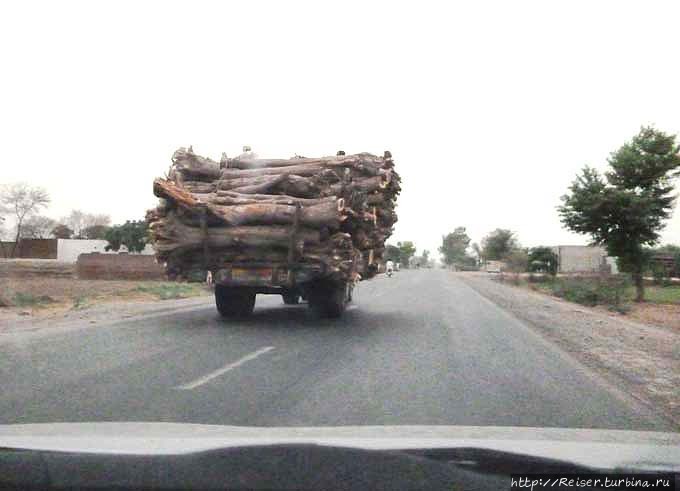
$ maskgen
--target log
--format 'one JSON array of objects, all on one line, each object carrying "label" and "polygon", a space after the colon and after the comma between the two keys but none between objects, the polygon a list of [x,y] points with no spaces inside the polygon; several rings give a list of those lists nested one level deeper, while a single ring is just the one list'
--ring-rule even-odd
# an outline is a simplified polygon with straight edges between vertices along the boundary
[{"label": "log", "polygon": [[307,198],[316,198],[319,194],[319,186],[311,179],[305,177],[293,175],[281,174],[282,175],[265,176],[265,179],[259,184],[251,184],[229,189],[228,190],[241,194],[260,194],[264,193],[275,194],[275,193],[284,194],[296,197]]},{"label": "log", "polygon": [[[208,227],[206,241],[209,248],[248,247],[263,247],[288,248],[289,227],[273,225],[267,226]],[[150,226],[154,249],[160,252],[167,252],[176,249],[195,249],[203,247],[204,236],[201,228],[184,225],[170,213],[163,221],[152,223]],[[298,237],[303,244],[317,244],[321,241],[319,231],[307,228],[301,228]]]},{"label": "log", "polygon": [[[385,159],[369,154],[360,154],[348,156],[333,156],[318,158],[308,158],[298,157],[290,159],[255,159],[239,158],[227,159],[226,164],[226,169],[223,169],[223,175],[232,175],[233,169],[238,169],[238,174],[245,176],[244,172],[253,171],[258,171],[264,169],[276,169],[307,166],[317,166],[318,168],[329,167],[341,167],[346,166],[370,173],[374,173],[385,164]],[[278,172],[269,172],[274,174]]]},{"label": "log", "polygon": [[172,161],[175,168],[186,176],[192,176],[201,179],[213,180],[219,178],[221,171],[219,164],[211,159],[199,156],[193,153],[192,148],[187,149],[182,147],[173,154]]},{"label": "log", "polygon": [[279,183],[278,183],[272,188],[283,194],[304,198],[312,198],[319,197],[320,187],[311,179],[294,175],[288,175]]},{"label": "log", "polygon": [[243,194],[230,191],[218,191],[215,195],[210,197],[209,200],[217,204],[222,204],[227,205],[263,203],[282,204],[287,204],[293,206],[298,202],[305,206],[309,206],[331,202],[337,202],[338,196],[333,196],[322,198],[299,198],[287,195],[257,194]]},{"label": "log", "polygon": [[[210,211],[230,226],[265,224],[292,224],[295,217],[295,205],[259,203],[257,204],[235,205],[236,206],[209,205]],[[337,229],[342,219],[343,206],[341,201],[324,203],[312,206],[303,207],[300,212],[300,224],[311,228],[328,227],[332,229]]]},{"label": "log", "polygon": [[181,188],[170,181],[158,178],[154,180],[153,189],[154,193],[157,197],[171,200],[183,206],[192,208],[200,205],[200,202],[189,192]]},{"label": "log", "polygon": [[196,181],[184,181],[181,183],[181,187],[182,187],[193,194],[197,194],[198,193],[202,194],[209,193],[214,193],[217,187],[215,183]]},{"label": "log", "polygon": [[226,168],[221,171],[221,177],[225,179],[243,177],[248,177],[266,175],[277,175],[287,173],[303,176],[310,176],[317,175],[324,170],[331,169],[335,169],[340,173],[344,172],[344,168],[353,169],[359,173],[374,176],[380,174],[380,167],[367,161],[363,161],[358,159],[343,159],[332,157],[327,160],[318,160],[314,162],[297,163],[288,166],[270,167],[257,167],[246,169],[236,169]]},{"label": "log", "polygon": [[329,187],[331,191],[336,194],[342,194],[343,189],[358,191],[368,193],[385,189],[389,184],[390,174],[383,174],[378,176],[355,179],[348,185],[342,184],[333,184]]},{"label": "log", "polygon": [[269,175],[260,175],[262,176],[243,177],[227,179],[223,179],[216,181],[216,190],[230,190],[235,188],[273,182],[276,181],[277,177]]}]

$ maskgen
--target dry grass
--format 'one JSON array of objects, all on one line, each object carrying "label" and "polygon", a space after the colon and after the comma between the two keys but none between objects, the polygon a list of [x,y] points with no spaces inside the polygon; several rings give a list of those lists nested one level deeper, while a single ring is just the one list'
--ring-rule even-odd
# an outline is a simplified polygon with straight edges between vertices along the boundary
[{"label": "dry grass", "polygon": [[207,290],[202,284],[180,284],[172,282],[153,281],[93,280],[82,280],[62,278],[32,278],[22,279],[0,279],[0,307],[4,307],[25,309],[31,309],[35,311],[50,309],[83,309],[95,304],[123,300],[160,300],[192,297],[207,294]]},{"label": "dry grass", "polygon": [[640,304],[632,304],[631,309],[626,316],[647,324],[668,328],[680,333],[680,304],[663,304],[644,303]]}]

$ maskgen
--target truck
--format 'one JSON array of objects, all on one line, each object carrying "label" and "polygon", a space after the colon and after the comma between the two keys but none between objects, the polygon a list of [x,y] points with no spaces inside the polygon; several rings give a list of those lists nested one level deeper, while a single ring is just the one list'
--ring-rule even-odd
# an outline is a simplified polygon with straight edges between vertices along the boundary
[{"label": "truck", "polygon": [[284,304],[292,305],[304,300],[323,317],[339,317],[352,299],[353,289],[358,282],[374,277],[379,271],[387,239],[397,219],[395,205],[401,186],[390,151],[381,156],[365,153],[350,155],[339,152],[333,156],[317,158],[294,157],[290,159],[258,159],[250,153],[234,158],[222,157],[219,162],[197,155],[191,147],[175,151],[167,176],[154,181],[154,193],[160,200],[158,206],[147,213],[151,242],[169,277],[181,281],[204,281],[209,277],[213,283],[217,310],[225,318],[243,317],[253,313],[257,294],[280,294]]}]

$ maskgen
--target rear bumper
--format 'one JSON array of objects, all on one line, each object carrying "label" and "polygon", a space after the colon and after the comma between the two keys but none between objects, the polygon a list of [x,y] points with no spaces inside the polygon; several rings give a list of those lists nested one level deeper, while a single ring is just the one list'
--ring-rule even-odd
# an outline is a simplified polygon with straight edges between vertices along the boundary
[{"label": "rear bumper", "polygon": [[322,264],[301,264],[290,270],[286,265],[241,265],[235,264],[230,267],[220,269],[213,274],[213,283],[227,286],[233,286],[273,288],[291,288],[300,284],[309,282],[324,276],[325,272]]}]

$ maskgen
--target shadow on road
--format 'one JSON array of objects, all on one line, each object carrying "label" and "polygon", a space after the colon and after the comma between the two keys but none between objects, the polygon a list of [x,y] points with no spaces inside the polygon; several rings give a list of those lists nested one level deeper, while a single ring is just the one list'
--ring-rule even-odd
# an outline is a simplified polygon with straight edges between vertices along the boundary
[{"label": "shadow on road", "polygon": [[364,334],[368,331],[408,325],[415,325],[420,322],[418,317],[406,314],[402,311],[384,312],[376,312],[365,310],[358,306],[348,309],[340,318],[334,319],[322,318],[305,304],[294,306],[285,305],[257,307],[252,315],[244,318],[224,319],[217,314],[208,314],[210,321],[198,323],[195,328],[205,327],[210,328],[220,327],[229,330],[244,328],[257,331],[287,331],[300,332],[311,331],[318,332],[339,330],[345,334]]}]

